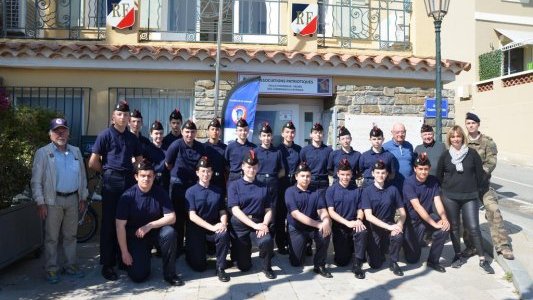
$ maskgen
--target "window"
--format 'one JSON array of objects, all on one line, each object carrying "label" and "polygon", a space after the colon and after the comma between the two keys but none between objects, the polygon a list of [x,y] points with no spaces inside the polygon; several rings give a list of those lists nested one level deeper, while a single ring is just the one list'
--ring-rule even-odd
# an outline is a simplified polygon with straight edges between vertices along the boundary
[{"label": "window", "polygon": [[503,63],[503,75],[507,75],[524,71],[524,48],[514,48],[507,51],[503,51],[504,56]]},{"label": "window", "polygon": [[239,32],[245,34],[266,34],[266,6],[265,2],[256,0],[241,0],[239,6]]}]

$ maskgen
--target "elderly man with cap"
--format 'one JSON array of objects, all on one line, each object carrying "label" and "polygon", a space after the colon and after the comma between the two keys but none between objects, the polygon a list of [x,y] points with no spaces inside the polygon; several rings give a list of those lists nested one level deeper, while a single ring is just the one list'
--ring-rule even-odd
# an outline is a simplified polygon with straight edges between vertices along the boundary
[{"label": "elderly man with cap", "polygon": [[212,165],[213,174],[211,178],[211,184],[212,184],[220,188],[224,199],[226,192],[227,164],[227,162],[224,156],[227,146],[227,145],[222,142],[220,138],[221,132],[221,124],[218,118],[214,118],[208,125],[208,140],[204,144],[208,158],[209,158]]},{"label": "elderly man with cap", "polygon": [[280,183],[278,203],[275,214],[275,237],[278,253],[284,255],[288,254],[288,237],[286,229],[286,222],[287,210],[285,202],[285,190],[296,183],[294,175],[298,166],[300,161],[299,157],[302,147],[295,143],[294,142],[296,129],[292,121],[289,121],[283,124],[281,134],[282,138],[282,142],[279,147],[282,156],[282,160],[286,174],[281,178]]},{"label": "elderly man with cap", "polygon": [[179,286],[184,284],[182,280],[176,273],[175,263],[176,259],[176,234],[172,224],[177,220],[172,204],[166,191],[154,184],[155,174],[152,163],[145,159],[135,165],[135,178],[138,183],[125,191],[118,203],[116,217],[116,230],[121,253],[121,259],[127,267],[128,276],[135,282],[143,282],[149,277],[151,269],[151,249],[155,244],[161,249],[164,280],[174,286]]},{"label": "elderly man with cap", "polygon": [[151,144],[149,139],[143,136],[141,132],[143,124],[143,117],[140,111],[136,109],[134,109],[130,114],[130,118],[128,126],[130,131],[131,132],[138,138],[143,148],[143,154],[145,154],[147,147]]},{"label": "elderly man with cap", "polygon": [[66,260],[63,270],[66,274],[81,277],[85,274],[78,268],[76,254],[78,210],[83,211],[88,193],[85,168],[83,158],[79,148],[68,144],[69,130],[66,120],[61,118],[55,118],[50,122],[49,134],[51,143],[37,150],[34,157],[31,182],[33,197],[37,204],[40,218],[45,221],[45,268],[47,280],[51,283],[57,283],[59,279],[58,245],[61,232],[62,247]]},{"label": "elderly man with cap", "polygon": [[323,143],[323,126],[319,123],[315,123],[311,129],[310,136],[312,143],[304,147],[300,153],[300,161],[306,162],[311,170],[311,188],[316,189],[321,189],[325,190],[329,185],[328,172],[328,159],[332,151],[333,151],[331,147],[327,146]]},{"label": "elderly man with cap", "polygon": [[414,153],[414,149],[411,143],[406,140],[406,131],[405,126],[401,123],[395,123],[391,131],[392,135],[392,139],[389,141],[383,144],[383,148],[393,154],[396,159],[394,161],[398,171],[392,179],[392,183],[401,191],[403,187],[403,182],[405,179],[413,174],[413,162],[415,158]]},{"label": "elderly man with cap", "polygon": [[165,159],[166,151],[162,149],[162,145],[163,135],[164,131],[162,123],[157,120],[151,124],[150,129],[150,137],[152,138],[152,142],[146,146],[144,156],[153,164],[156,177],[153,183],[162,187],[168,191],[169,177],[169,172],[165,165]]},{"label": "elderly man with cap", "polygon": [[177,108],[170,114],[169,119],[169,121],[171,129],[171,130],[164,138],[162,144],[162,148],[165,150],[176,140],[182,137],[181,130],[183,119],[182,115],[178,108]]},{"label": "elderly man with cap", "polygon": [[247,122],[244,118],[240,118],[236,124],[236,135],[237,137],[235,141],[229,143],[226,149],[225,154],[225,158],[229,166],[229,172],[228,183],[235,180],[239,179],[242,175],[242,171],[241,167],[242,163],[242,157],[249,152],[249,150],[255,149],[257,146],[253,143],[248,140],[249,127]]},{"label": "elderly man with cap", "polygon": [[102,204],[102,218],[100,234],[100,264],[102,264],[102,276],[108,280],[117,281],[118,277],[113,268],[117,262],[117,258],[120,259],[120,253],[117,241],[115,223],[115,219],[118,200],[125,190],[135,184],[133,173],[134,169],[132,158],[137,162],[142,159],[142,148],[138,138],[127,129],[130,109],[127,101],[120,101],[115,107],[112,117],[113,121],[113,125],[102,131],[97,137],[92,149],[92,153],[89,160],[89,167],[97,172],[103,171]]},{"label": "elderly man with cap", "polygon": [[352,168],[352,180],[354,180],[360,176],[359,167],[359,161],[362,154],[351,147],[351,143],[352,139],[350,132],[345,126],[341,126],[338,133],[339,143],[341,147],[340,149],[332,151],[328,159],[328,168],[329,172],[333,174],[334,180],[338,180],[337,173],[339,163],[346,158]]},{"label": "elderly man with cap", "polygon": [[[515,258],[511,247],[511,242],[508,232],[504,226],[504,221],[498,205],[498,197],[495,191],[490,185],[491,174],[496,167],[497,161],[497,147],[492,138],[484,134],[479,131],[480,119],[476,114],[470,112],[466,114],[465,126],[468,132],[466,142],[469,147],[477,151],[481,158],[483,165],[483,169],[485,172],[485,182],[480,197],[485,208],[486,212],[486,218],[490,226],[491,237],[496,251],[506,259],[511,260]],[[465,230],[464,240],[467,248],[463,253],[464,256],[473,256],[476,252],[473,243]]]},{"label": "elderly man with cap", "polygon": [[423,153],[426,153],[430,163],[434,167],[429,169],[429,175],[436,176],[436,168],[438,161],[440,157],[446,150],[446,146],[441,142],[436,141],[434,138],[434,134],[433,127],[427,124],[423,124],[421,128],[421,137],[423,143],[415,147],[415,156],[418,156]]},{"label": "elderly man with cap", "polygon": [[195,140],[197,132],[196,124],[191,120],[187,120],[182,127],[182,138],[174,141],[167,150],[166,154],[165,163],[170,172],[171,179],[170,182],[170,191],[171,199],[173,203],[177,218],[175,225],[177,236],[178,255],[182,254],[184,249],[184,242],[185,224],[187,217],[185,193],[187,189],[196,184],[198,178],[196,174],[196,166],[201,157],[207,155],[203,144]]},{"label": "elderly man with cap", "polygon": [[273,254],[273,241],[269,231],[272,216],[271,205],[268,192],[267,187],[257,182],[256,177],[258,169],[258,160],[253,149],[249,151],[243,156],[241,166],[243,174],[242,178],[230,182],[228,186],[228,208],[230,208],[232,213],[231,222],[232,252],[238,268],[242,271],[248,271],[252,266],[251,252],[252,246],[252,240],[256,243],[259,249],[259,256],[262,261],[262,270],[267,279],[274,279],[276,276],[271,267],[271,261]]}]

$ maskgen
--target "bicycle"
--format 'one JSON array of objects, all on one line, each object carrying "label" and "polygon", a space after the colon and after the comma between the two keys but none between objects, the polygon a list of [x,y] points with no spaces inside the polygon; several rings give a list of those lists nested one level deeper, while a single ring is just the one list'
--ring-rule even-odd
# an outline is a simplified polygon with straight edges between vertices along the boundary
[{"label": "bicycle", "polygon": [[86,205],[84,210],[79,213],[78,223],[77,240],[78,243],[83,243],[88,241],[92,239],[96,233],[98,228],[98,216],[95,210],[92,206],[93,203],[102,201],[102,197],[100,193],[101,189],[102,180],[102,176],[100,174],[96,174],[90,177],[88,181],[96,179],[98,180],[96,184],[90,193],[86,201]]}]

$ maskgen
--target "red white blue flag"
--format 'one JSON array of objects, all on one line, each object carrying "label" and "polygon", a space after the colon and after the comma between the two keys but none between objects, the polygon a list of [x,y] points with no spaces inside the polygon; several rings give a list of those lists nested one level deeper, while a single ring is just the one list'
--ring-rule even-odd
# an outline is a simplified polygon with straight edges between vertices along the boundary
[{"label": "red white blue flag", "polygon": [[132,27],[135,23],[135,11],[138,10],[138,5],[137,0],[121,0],[119,1],[110,1],[111,5],[108,9],[108,14],[106,20],[107,24],[114,28],[123,29]]},{"label": "red white blue flag", "polygon": [[291,28],[295,35],[306,36],[315,34],[317,32],[318,22],[318,4],[298,4],[292,3],[292,19]]}]

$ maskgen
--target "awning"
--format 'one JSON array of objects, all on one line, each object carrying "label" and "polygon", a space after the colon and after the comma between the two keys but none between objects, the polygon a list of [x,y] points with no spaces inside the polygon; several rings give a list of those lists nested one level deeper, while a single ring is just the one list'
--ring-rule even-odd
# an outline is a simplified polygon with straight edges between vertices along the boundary
[{"label": "awning", "polygon": [[494,29],[497,33],[504,46],[501,47],[501,50],[508,50],[526,45],[533,45],[533,31],[524,31],[504,29]]}]

